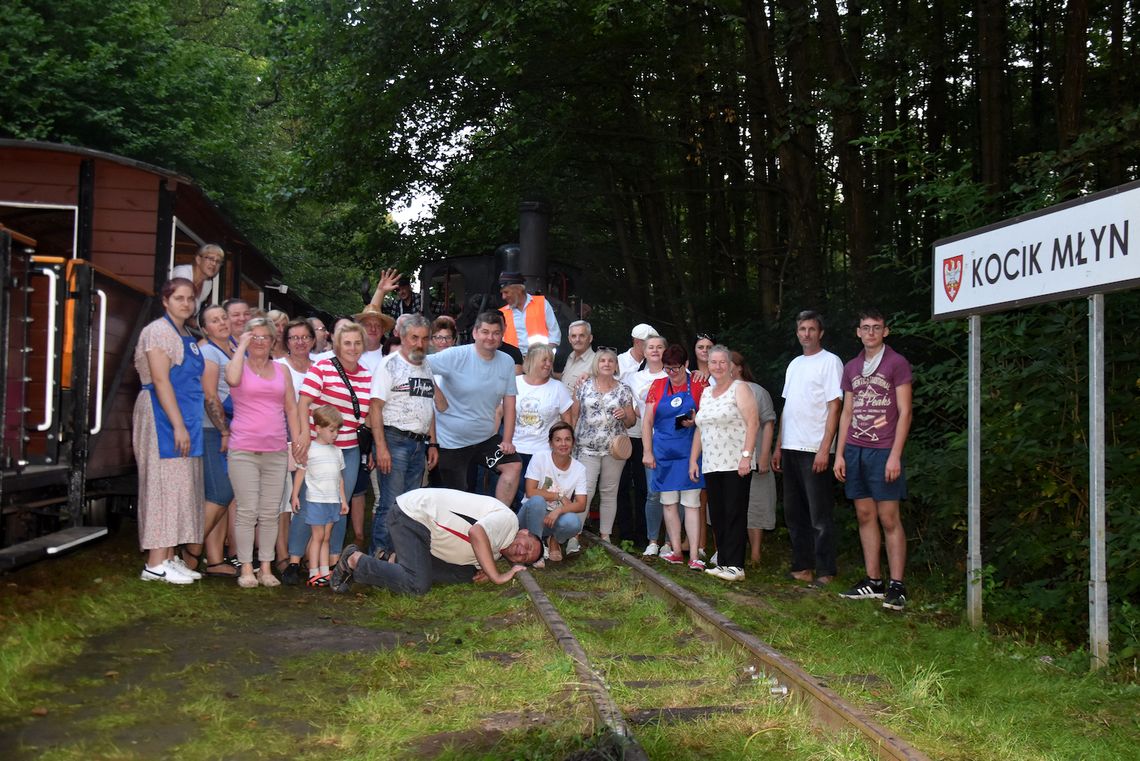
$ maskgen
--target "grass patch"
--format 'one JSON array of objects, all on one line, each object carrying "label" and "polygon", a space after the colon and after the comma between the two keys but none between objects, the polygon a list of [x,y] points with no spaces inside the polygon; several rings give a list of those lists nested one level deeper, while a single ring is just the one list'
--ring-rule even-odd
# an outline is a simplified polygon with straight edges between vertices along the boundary
[{"label": "grass patch", "polygon": [[[1140,686],[1111,673],[1088,674],[1080,658],[1065,658],[1063,653],[968,628],[936,601],[923,600],[921,581],[909,583],[916,600],[903,615],[884,610],[877,601],[847,601],[836,594],[856,577],[841,579],[826,590],[811,589],[785,578],[787,565],[784,549],[769,542],[760,569],[749,568],[745,583],[732,589],[715,580],[667,568],[665,574],[714,600],[718,609],[793,660],[933,758],[979,761],[1015,759],[1118,759],[1135,757],[1140,737]],[[1057,665],[1075,663],[1070,670]]]}]

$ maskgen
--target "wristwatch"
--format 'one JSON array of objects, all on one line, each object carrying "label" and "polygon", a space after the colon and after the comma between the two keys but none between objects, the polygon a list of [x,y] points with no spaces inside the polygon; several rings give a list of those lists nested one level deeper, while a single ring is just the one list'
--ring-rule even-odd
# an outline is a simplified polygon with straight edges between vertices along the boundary
[{"label": "wristwatch", "polygon": [[742,450],[741,453],[741,457],[744,458],[751,458],[752,454],[752,452],[748,450]]}]

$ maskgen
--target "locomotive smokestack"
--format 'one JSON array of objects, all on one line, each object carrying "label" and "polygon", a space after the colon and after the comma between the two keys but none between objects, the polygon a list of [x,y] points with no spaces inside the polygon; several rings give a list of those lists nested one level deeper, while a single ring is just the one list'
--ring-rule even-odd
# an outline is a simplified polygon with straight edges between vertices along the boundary
[{"label": "locomotive smokestack", "polygon": [[527,291],[531,293],[544,293],[547,286],[547,252],[549,225],[549,207],[545,202],[537,200],[527,200],[520,203],[519,212],[520,269],[526,281]]}]

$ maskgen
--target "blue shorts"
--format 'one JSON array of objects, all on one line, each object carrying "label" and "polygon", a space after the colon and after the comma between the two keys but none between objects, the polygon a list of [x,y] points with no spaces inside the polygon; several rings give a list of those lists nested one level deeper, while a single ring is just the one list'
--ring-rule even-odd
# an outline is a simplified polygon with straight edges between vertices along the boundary
[{"label": "blue shorts", "polygon": [[220,451],[221,443],[221,436],[217,428],[202,428],[203,452],[204,497],[206,501],[226,507],[234,500],[234,492],[228,476],[227,453]]},{"label": "blue shorts", "polygon": [[366,494],[370,485],[370,471],[366,468],[366,463],[362,460],[357,474],[357,478],[351,496],[354,497]]},{"label": "blue shorts", "polygon": [[332,503],[312,502],[305,499],[303,513],[305,525],[325,525],[337,523],[341,516],[340,509],[341,507],[339,503]]},{"label": "blue shorts", "polygon": [[907,498],[905,471],[905,463],[902,467],[899,476],[894,482],[888,483],[885,479],[885,469],[890,453],[890,449],[868,448],[847,443],[844,447],[844,455],[846,466],[845,496],[851,500],[871,498],[877,502],[886,501],[901,501]]}]

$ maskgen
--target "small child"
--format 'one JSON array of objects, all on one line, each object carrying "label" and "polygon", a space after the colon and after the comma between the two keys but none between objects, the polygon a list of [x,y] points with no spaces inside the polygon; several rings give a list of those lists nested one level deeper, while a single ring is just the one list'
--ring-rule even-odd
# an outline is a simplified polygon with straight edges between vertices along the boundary
[{"label": "small child", "polygon": [[311,527],[311,540],[308,545],[309,587],[327,587],[330,579],[329,541],[332,528],[338,517],[349,512],[342,475],[344,464],[343,452],[334,443],[339,429],[344,423],[340,412],[329,404],[313,409],[312,418],[316,427],[316,439],[310,446],[307,465],[299,465],[295,473],[291,499],[294,514],[301,512],[300,492],[303,484],[306,490],[304,517],[305,523]]}]

